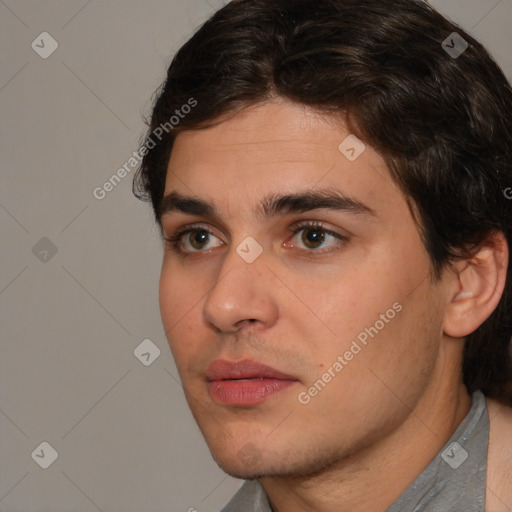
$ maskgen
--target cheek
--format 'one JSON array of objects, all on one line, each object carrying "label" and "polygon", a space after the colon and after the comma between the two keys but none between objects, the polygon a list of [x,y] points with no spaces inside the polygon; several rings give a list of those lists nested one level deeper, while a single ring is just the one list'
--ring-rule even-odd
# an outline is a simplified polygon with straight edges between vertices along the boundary
[{"label": "cheek", "polygon": [[[347,265],[336,268],[332,275],[311,281],[299,276],[289,282],[295,296],[301,299],[300,303],[294,300],[283,303],[287,308],[287,314],[294,319],[294,323],[301,326],[300,331],[309,333],[308,338],[315,344],[314,349],[324,352],[342,353],[356,336],[379,321],[380,315],[392,308],[394,303],[400,295],[398,291],[400,284],[395,282],[388,273],[381,270],[376,272],[372,269],[378,265]],[[394,316],[395,311],[391,310],[389,316]],[[379,278],[385,282],[378,282]]]},{"label": "cheek", "polygon": [[179,367],[185,353],[185,347],[187,354],[194,353],[196,349],[194,345],[199,343],[198,329],[200,324],[198,317],[201,299],[205,292],[200,289],[198,282],[190,281],[185,274],[164,261],[161,272],[159,287],[159,296],[160,312],[165,333],[173,355]]},{"label": "cheek", "polygon": [[412,408],[431,379],[438,356],[439,342],[442,330],[442,313],[436,298],[431,292],[429,285],[425,283],[412,293],[400,295],[395,303],[400,308],[387,315],[383,308],[384,320],[380,321],[375,319],[369,321],[370,327],[366,327],[363,332],[366,344],[358,344],[363,348],[357,358],[366,371],[368,382],[362,382],[362,387],[370,394],[372,388],[381,390],[381,394],[388,394],[398,399],[399,404],[405,404]]},{"label": "cheek", "polygon": [[[303,406],[304,414],[322,421],[326,432],[347,435],[347,441],[354,441],[350,436],[379,427],[396,425],[406,417],[415,406],[432,378],[437,355],[438,317],[425,306],[425,297],[403,300],[403,308],[383,326],[374,319],[352,326],[352,334],[346,333],[341,340],[315,347],[311,352],[311,367],[302,397],[311,400],[308,405]],[[358,339],[358,333],[364,333],[365,344]],[[345,328],[340,319],[339,330]],[[342,369],[336,369],[336,360]],[[369,326],[376,330],[366,330]],[[334,375],[329,375],[329,368]]]},{"label": "cheek", "polygon": [[357,263],[339,268],[328,278],[307,284],[297,278],[293,285],[294,290],[310,307],[311,311],[289,305],[288,314],[295,319],[297,331],[307,335],[308,342],[305,347],[316,370],[329,368],[339,355],[343,356],[348,350],[353,352],[348,355],[350,367],[369,366],[388,374],[388,368],[400,368],[400,361],[409,360],[414,361],[419,358],[422,350],[430,347],[432,340],[439,337],[439,317],[434,313],[428,283],[423,274],[428,275],[428,261],[417,257],[414,262],[395,257],[388,251],[371,262],[360,259]]},{"label": "cheek", "polygon": [[184,293],[184,284],[169,267],[170,266],[164,262],[161,271],[159,286],[159,298],[160,312],[166,334],[168,334],[179,317],[181,306],[178,298]]}]

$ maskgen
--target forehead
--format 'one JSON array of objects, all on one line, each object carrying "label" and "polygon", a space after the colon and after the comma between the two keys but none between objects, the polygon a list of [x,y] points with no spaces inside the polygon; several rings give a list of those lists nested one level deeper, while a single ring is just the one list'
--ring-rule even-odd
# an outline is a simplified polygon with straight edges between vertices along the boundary
[{"label": "forehead", "polygon": [[[246,163],[264,163],[268,160],[283,162],[299,162],[305,159],[318,158],[321,151],[328,151],[338,141],[343,124],[334,122],[307,106],[278,99],[247,108],[229,117],[212,128],[201,130],[184,131],[177,136],[171,157],[171,163],[177,163],[187,157],[192,157],[195,162],[212,158],[236,158],[245,155],[243,159]],[[184,155],[179,149],[185,144],[189,146],[197,143],[201,149],[200,153]],[[326,137],[327,132],[319,133],[319,124],[329,124],[332,137]]]},{"label": "forehead", "polygon": [[184,131],[177,136],[169,163],[164,195],[175,193],[202,198],[234,215],[256,208],[258,202],[272,194],[289,194],[302,193],[306,190],[333,189],[368,205],[373,210],[377,210],[380,203],[394,201],[407,208],[402,195],[392,180],[382,157],[374,150],[351,134],[341,120],[335,121],[307,107],[282,100],[276,100],[246,109],[208,129]]}]

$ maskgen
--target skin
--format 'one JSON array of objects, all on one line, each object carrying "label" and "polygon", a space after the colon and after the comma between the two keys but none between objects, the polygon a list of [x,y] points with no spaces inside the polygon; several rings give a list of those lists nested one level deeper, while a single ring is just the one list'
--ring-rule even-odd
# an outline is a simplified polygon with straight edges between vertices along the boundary
[{"label": "skin", "polygon": [[[183,132],[177,136],[169,164],[165,192],[194,196],[212,204],[218,212],[218,219],[170,211],[161,218],[165,238],[184,226],[197,223],[212,233],[198,249],[197,233],[181,238],[181,254],[167,243],[161,271],[160,298],[162,320],[192,412],[219,466],[229,474],[243,479],[259,478],[276,512],[349,510],[354,512],[387,509],[430,462],[454,432],[470,408],[470,398],[461,380],[463,338],[485,320],[496,306],[503,290],[508,252],[502,236],[496,235],[474,259],[459,262],[436,282],[431,277],[431,264],[404,196],[391,179],[382,157],[370,146],[352,163],[337,148],[350,132],[344,126],[305,107],[278,98],[244,110],[209,129]],[[260,404],[249,407],[221,406],[210,397],[205,373],[209,364],[219,358],[231,361],[256,360],[297,378],[296,383]],[[328,187],[366,204],[375,216],[325,209],[263,217],[256,208],[266,195],[317,191]],[[378,333],[306,406],[298,401],[298,394],[306,391],[346,352],[357,335],[372,325],[397,302],[403,307]],[[323,227],[345,237],[344,241],[328,235],[317,249],[305,244],[304,237],[311,229],[294,234],[289,230],[302,221],[322,221]],[[264,250],[254,263],[246,263],[235,250],[250,235]],[[504,496],[503,484],[496,484],[496,495]],[[240,455],[249,452],[252,460]]]},{"label": "skin", "polygon": [[512,478],[512,408],[504,406],[503,404],[491,399],[487,403],[490,424],[487,479],[486,486],[486,512],[510,512],[512,509],[512,488],[511,484]]}]

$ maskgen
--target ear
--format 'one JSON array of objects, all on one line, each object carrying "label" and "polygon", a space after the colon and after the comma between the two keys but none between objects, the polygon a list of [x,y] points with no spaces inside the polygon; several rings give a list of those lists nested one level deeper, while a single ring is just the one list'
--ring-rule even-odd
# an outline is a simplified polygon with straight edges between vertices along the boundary
[{"label": "ear", "polygon": [[458,338],[466,336],[473,332],[490,316],[497,306],[501,298],[505,286],[509,255],[508,246],[503,233],[493,231],[469,259],[462,259],[453,264],[453,286],[449,287],[450,291],[449,303],[445,312],[444,333],[452,337]]}]

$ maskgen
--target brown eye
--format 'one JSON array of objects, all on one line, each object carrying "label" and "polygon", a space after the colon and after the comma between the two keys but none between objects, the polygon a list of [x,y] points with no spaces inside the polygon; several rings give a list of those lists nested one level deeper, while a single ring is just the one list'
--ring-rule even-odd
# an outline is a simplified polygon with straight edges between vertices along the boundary
[{"label": "brown eye", "polygon": [[189,241],[191,245],[194,249],[199,250],[203,249],[208,242],[210,233],[205,230],[196,230],[189,233]]},{"label": "brown eye", "polygon": [[286,247],[298,249],[311,254],[320,254],[335,251],[348,241],[348,237],[327,228],[317,221],[308,221],[299,224],[290,230],[294,235],[291,240],[285,243]]},{"label": "brown eye", "polygon": [[301,238],[305,246],[311,249],[315,249],[322,245],[325,240],[325,232],[323,229],[312,227],[314,228],[307,228],[303,230]]},{"label": "brown eye", "polygon": [[183,256],[195,253],[206,253],[213,249],[226,245],[222,240],[206,227],[199,225],[194,226],[185,226],[170,236],[163,236],[169,247],[176,253]]}]

